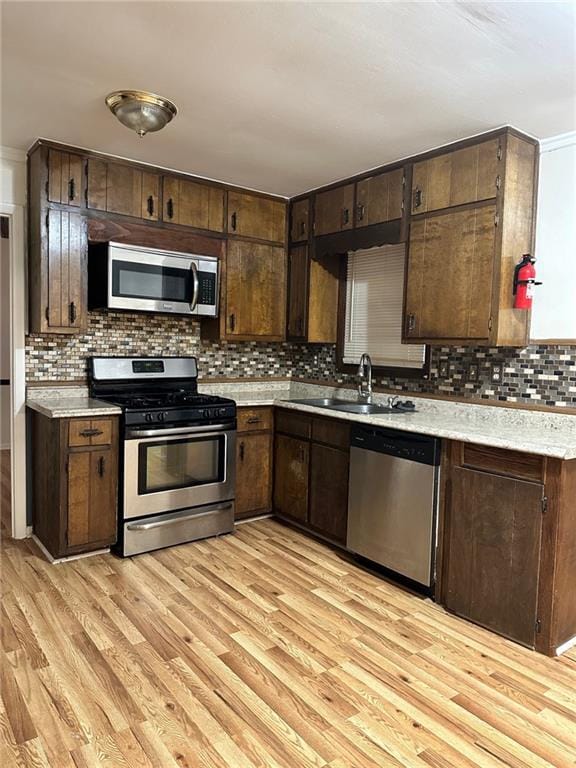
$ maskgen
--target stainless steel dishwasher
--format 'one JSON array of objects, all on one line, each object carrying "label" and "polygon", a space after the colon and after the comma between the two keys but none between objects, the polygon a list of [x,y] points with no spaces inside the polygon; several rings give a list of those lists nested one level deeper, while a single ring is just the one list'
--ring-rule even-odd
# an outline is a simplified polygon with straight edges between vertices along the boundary
[{"label": "stainless steel dishwasher", "polygon": [[436,526],[440,453],[440,440],[424,435],[367,426],[354,426],[351,436],[347,549],[429,588],[434,582],[434,553],[436,545]]}]

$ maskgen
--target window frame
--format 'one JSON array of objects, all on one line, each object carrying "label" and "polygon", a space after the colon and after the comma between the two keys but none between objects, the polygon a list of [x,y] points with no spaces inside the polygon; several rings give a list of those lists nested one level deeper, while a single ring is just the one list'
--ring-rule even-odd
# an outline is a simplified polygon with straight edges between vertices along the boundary
[{"label": "window frame", "polygon": [[[339,372],[350,374],[357,374],[358,364],[344,363],[345,328],[346,320],[346,304],[348,260],[348,253],[345,252],[337,255],[340,263],[339,274],[338,305],[337,330],[336,357],[336,367]],[[421,368],[411,368],[392,366],[372,365],[373,375],[397,378],[429,380],[431,351],[429,345],[425,345],[425,357]],[[408,257],[405,261],[405,271],[404,290],[405,292],[408,264]]]}]

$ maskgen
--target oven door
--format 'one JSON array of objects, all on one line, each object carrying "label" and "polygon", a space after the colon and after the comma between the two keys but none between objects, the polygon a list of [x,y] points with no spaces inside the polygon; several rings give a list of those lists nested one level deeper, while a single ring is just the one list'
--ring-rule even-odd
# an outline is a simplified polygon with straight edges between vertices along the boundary
[{"label": "oven door", "polygon": [[216,259],[212,260],[166,252],[149,250],[145,251],[110,244],[108,251],[108,289],[107,304],[110,308],[183,314],[216,316],[218,289],[218,263]]},{"label": "oven door", "polygon": [[135,518],[198,506],[233,500],[235,495],[235,457],[236,431],[224,424],[206,427],[185,427],[127,431],[124,444],[124,480],[123,519]]}]

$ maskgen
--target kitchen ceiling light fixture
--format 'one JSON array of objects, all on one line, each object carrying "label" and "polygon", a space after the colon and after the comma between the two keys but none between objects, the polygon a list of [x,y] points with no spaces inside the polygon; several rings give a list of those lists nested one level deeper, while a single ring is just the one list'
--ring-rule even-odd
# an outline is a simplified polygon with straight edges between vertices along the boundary
[{"label": "kitchen ceiling light fixture", "polygon": [[177,113],[177,108],[174,103],[165,98],[150,92],[135,90],[118,90],[107,95],[105,101],[110,110],[123,125],[135,131],[141,138],[148,133],[160,130],[171,121]]}]

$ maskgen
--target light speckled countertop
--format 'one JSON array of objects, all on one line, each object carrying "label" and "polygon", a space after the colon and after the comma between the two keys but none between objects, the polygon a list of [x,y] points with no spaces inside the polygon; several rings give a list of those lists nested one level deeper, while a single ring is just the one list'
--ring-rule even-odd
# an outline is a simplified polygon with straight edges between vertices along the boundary
[{"label": "light speckled countertop", "polygon": [[[279,406],[321,416],[430,435],[438,437],[542,455],[567,460],[576,458],[576,416],[550,412],[543,412],[437,400],[400,392],[402,398],[414,400],[418,409],[415,413],[385,415],[358,415],[289,402],[290,399],[333,397],[355,400],[354,390],[284,381],[235,383],[199,382],[199,391],[208,394],[218,394],[235,400],[239,406]],[[50,417],[57,418],[120,414],[120,408],[88,397],[86,388],[47,389],[37,388],[29,392],[28,406]],[[385,403],[387,394],[375,393],[375,401]]]}]

